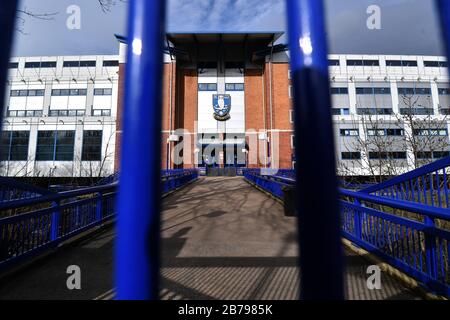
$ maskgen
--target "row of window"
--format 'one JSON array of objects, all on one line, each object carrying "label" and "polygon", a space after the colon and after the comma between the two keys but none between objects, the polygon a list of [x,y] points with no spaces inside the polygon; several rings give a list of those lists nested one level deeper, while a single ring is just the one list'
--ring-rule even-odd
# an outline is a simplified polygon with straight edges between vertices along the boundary
[{"label": "row of window", "polygon": [[[51,93],[53,97],[54,96],[87,96],[87,89],[53,89]],[[41,89],[37,90],[10,90],[10,97],[16,97],[39,96],[44,96],[46,90]],[[103,89],[94,89],[94,96],[112,95],[112,88],[105,88]]]},{"label": "row of window", "polygon": [[[363,108],[357,107],[356,110],[357,115],[391,115],[394,113],[392,108],[380,108],[376,107],[368,108]],[[434,108],[418,107],[408,107],[406,108],[400,108],[398,112],[402,115],[434,115]],[[331,114],[335,116],[343,116],[350,115],[350,108],[334,108],[334,106],[331,110]],[[450,115],[450,108],[440,108],[439,111],[441,115]]]},{"label": "row of window", "polygon": [[[369,152],[369,160],[385,160],[390,159],[399,160],[403,160],[407,159],[407,154],[403,151],[395,151],[391,152]],[[439,159],[450,156],[450,151],[433,151],[435,152],[427,151],[416,152],[417,159]],[[361,152],[341,152],[341,160],[361,160]]]},{"label": "row of window", "polygon": [[[217,83],[199,83],[198,86],[198,91],[217,91]],[[242,83],[226,83],[225,86],[225,90],[228,91],[244,91],[244,84]]]},{"label": "row of window", "polygon": [[10,92],[10,96],[13,97],[18,97],[37,96],[44,96],[45,90],[44,90],[38,89],[40,90],[11,90]]},{"label": "row of window", "polygon": [[[36,150],[36,161],[73,161],[74,155],[75,131],[38,131],[38,136]],[[28,161],[29,131],[2,131],[0,138],[0,161]],[[102,130],[85,130],[83,133],[83,140],[81,161],[101,161],[102,135]]]},{"label": "row of window", "polygon": [[[386,60],[386,67],[418,67],[417,61],[413,60]],[[347,66],[379,66],[379,60],[365,59],[351,59],[346,61]],[[447,68],[449,64],[445,61],[424,61],[424,67],[434,67]],[[340,61],[337,59],[328,59],[329,66],[340,66]]]},{"label": "row of window", "polygon": [[[384,129],[367,129],[367,136],[404,136],[404,129],[396,128]],[[413,134],[416,136],[448,136],[448,132],[447,129],[413,129]],[[340,136],[359,136],[359,129],[340,129]]]},{"label": "row of window", "polygon": [[[56,110],[52,109],[54,110],[49,110],[49,117],[62,117],[69,116],[67,117],[80,116],[85,116],[86,112],[84,109],[78,109],[66,110],[68,109],[60,110]],[[43,117],[43,111],[41,110],[8,110],[8,117]],[[111,116],[111,109],[93,109],[91,113],[92,116]]]},{"label": "row of window", "polygon": [[[55,61],[49,61],[45,62],[25,62],[25,68],[56,68],[57,62]],[[63,61],[63,67],[96,67],[96,61]],[[102,62],[104,67],[119,67],[119,61],[115,60],[106,60]],[[16,62],[10,62],[8,67],[11,69],[17,69],[20,65]]]},{"label": "row of window", "polygon": [[[386,95],[391,94],[391,89],[386,87],[356,87],[356,95]],[[431,88],[398,88],[398,93],[401,95],[431,95]],[[331,90],[331,94],[348,94],[348,89],[344,87],[332,87]],[[439,95],[446,95],[450,93],[450,89],[439,89]]]}]

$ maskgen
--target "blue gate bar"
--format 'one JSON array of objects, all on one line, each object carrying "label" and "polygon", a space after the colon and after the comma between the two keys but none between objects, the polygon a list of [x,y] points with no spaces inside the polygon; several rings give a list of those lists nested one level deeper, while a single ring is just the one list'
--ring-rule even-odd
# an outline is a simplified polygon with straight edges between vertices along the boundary
[{"label": "blue gate bar", "polygon": [[18,0],[4,0],[0,2],[0,41],[1,45],[0,50],[0,123],[2,123],[3,115],[4,114],[5,84],[7,79],[7,75],[11,50],[12,46],[13,38],[14,26],[18,3]]},{"label": "blue gate bar", "polygon": [[160,202],[161,120],[162,62],[165,16],[165,0],[131,0],[129,4],[128,27],[128,42],[123,131],[120,183],[118,198],[118,218],[116,256],[116,281],[117,299],[137,300],[150,299],[158,299],[159,264]]},{"label": "blue gate bar", "polygon": [[442,31],[441,31],[443,39],[443,42],[445,46],[447,58],[448,63],[450,63],[450,1],[448,0],[435,0],[437,12],[440,18],[441,27]]},{"label": "blue gate bar", "polygon": [[289,39],[291,71],[293,75],[295,116],[296,158],[298,162],[296,195],[297,203],[300,252],[301,298],[309,300],[314,299],[343,299],[342,254],[338,204],[337,181],[335,170],[334,140],[332,128],[328,70],[327,48],[325,34],[324,11],[322,0],[287,0],[288,35]]}]

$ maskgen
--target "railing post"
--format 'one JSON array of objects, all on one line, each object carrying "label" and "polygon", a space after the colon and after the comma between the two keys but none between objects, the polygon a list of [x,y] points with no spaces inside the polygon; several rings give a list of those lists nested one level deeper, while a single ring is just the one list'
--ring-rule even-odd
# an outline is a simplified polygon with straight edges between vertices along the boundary
[{"label": "railing post", "polygon": [[[437,262],[436,247],[436,237],[427,230],[425,232],[425,240],[426,260],[427,274],[433,279],[437,280],[438,270]],[[435,229],[435,224],[434,219],[426,216],[424,222],[428,229]]]},{"label": "railing post", "polygon": [[159,265],[160,204],[161,192],[160,170],[161,164],[161,123],[162,59],[166,0],[134,0],[129,2],[128,27],[128,43],[123,127],[120,180],[118,199],[118,220],[116,254],[116,279],[117,299],[130,299],[134,300],[151,299],[158,299]]},{"label": "railing post", "polygon": [[297,201],[298,223],[300,249],[301,299],[344,299],[343,289],[340,223],[338,205],[337,181],[335,173],[334,140],[331,117],[331,103],[329,91],[328,63],[324,21],[324,8],[322,0],[286,0],[291,69],[293,74],[295,115],[296,157],[298,161],[296,197]]},{"label": "railing post", "polygon": [[54,202],[52,203],[52,207],[55,208],[55,212],[54,210],[51,217],[51,227],[50,240],[52,241],[56,241],[58,238],[60,222],[60,217],[59,200],[58,202]]},{"label": "railing post", "polygon": [[102,220],[103,202],[103,195],[100,191],[97,195],[96,212],[96,221],[99,222]]},{"label": "railing post", "polygon": [[[362,235],[362,222],[361,211],[359,210],[355,210],[354,215],[354,220],[355,236],[357,239],[361,239]],[[354,203],[356,206],[361,207],[361,204],[359,200],[355,198]]]}]

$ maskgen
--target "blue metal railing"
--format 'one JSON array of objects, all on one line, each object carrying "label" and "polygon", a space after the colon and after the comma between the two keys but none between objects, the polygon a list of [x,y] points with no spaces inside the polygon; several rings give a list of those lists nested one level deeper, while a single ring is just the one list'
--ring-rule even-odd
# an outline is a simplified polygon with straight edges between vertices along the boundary
[{"label": "blue metal railing", "polygon": [[450,188],[450,180],[449,176],[450,170],[450,156],[398,176],[378,184],[372,185],[361,190],[361,192],[395,199],[408,201],[444,208],[450,208],[449,192]]},{"label": "blue metal railing", "polygon": [[[436,293],[450,296],[450,211],[446,209],[397,199],[392,199],[381,196],[347,190],[340,188],[340,214],[342,235],[354,243],[374,254],[421,282],[424,288]],[[265,176],[255,171],[248,171],[245,175],[246,179],[260,188],[278,198],[284,200],[284,187],[295,188],[295,181],[281,177]]]},{"label": "blue metal railing", "polygon": [[[394,199],[390,199],[347,190],[341,190],[341,219],[343,236],[359,246],[378,256],[391,265],[396,267],[419,281],[423,287],[432,292],[450,297],[450,210]],[[439,225],[435,224],[436,219],[440,219]]]},{"label": "blue metal railing", "polygon": [[35,198],[44,195],[53,193],[53,192],[43,188],[41,188],[18,181],[12,178],[0,177],[0,202],[12,201],[14,200],[30,198]]},{"label": "blue metal railing", "polygon": [[37,198],[25,199],[0,203],[0,212],[25,208],[35,208],[28,212],[0,219],[0,268],[5,268],[26,258],[40,253],[50,248],[54,248],[63,241],[100,224],[113,217],[115,210],[115,194],[116,184],[94,187],[59,193],[46,195]]},{"label": "blue metal railing", "polygon": [[[4,216],[6,211],[8,216],[0,219],[0,269],[10,266],[22,260],[40,253],[48,249],[58,246],[61,242],[101,224],[114,217],[116,212],[116,191],[118,182],[57,193],[50,193],[33,198],[26,198],[0,203],[0,216]],[[174,172],[162,172],[161,182],[163,194],[167,194],[194,181],[198,178],[198,172],[194,170],[178,170]]]}]

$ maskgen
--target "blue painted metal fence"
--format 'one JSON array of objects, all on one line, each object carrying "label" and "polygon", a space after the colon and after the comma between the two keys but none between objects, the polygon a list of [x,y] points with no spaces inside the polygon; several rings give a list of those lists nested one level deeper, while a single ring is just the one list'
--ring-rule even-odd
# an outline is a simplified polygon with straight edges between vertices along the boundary
[{"label": "blue painted metal fence", "polygon": [[[450,213],[449,209],[399,198],[387,196],[385,192],[378,194],[370,194],[364,190],[358,192],[340,189],[340,215],[342,235],[360,247],[365,249],[381,258],[388,263],[416,279],[429,291],[444,295],[450,296]],[[246,179],[265,191],[282,200],[284,195],[283,188],[295,188],[295,181],[281,177],[271,176],[265,176],[254,170],[249,170],[244,173]],[[426,176],[435,172],[437,168],[445,167],[450,158],[448,158],[418,169],[375,186],[370,187],[370,190],[382,190],[394,184],[400,184],[410,181],[411,177],[420,176]],[[448,188],[442,198],[449,197]]]},{"label": "blue painted metal fence", "polygon": [[[57,193],[48,193],[32,198],[24,198],[0,203],[0,226],[0,270],[49,249],[57,247],[60,243],[81,233],[97,227],[116,216],[116,191],[118,182],[107,184]],[[198,178],[198,172],[194,170],[179,170],[175,171],[161,171],[161,187],[164,196],[184,186]]]}]

